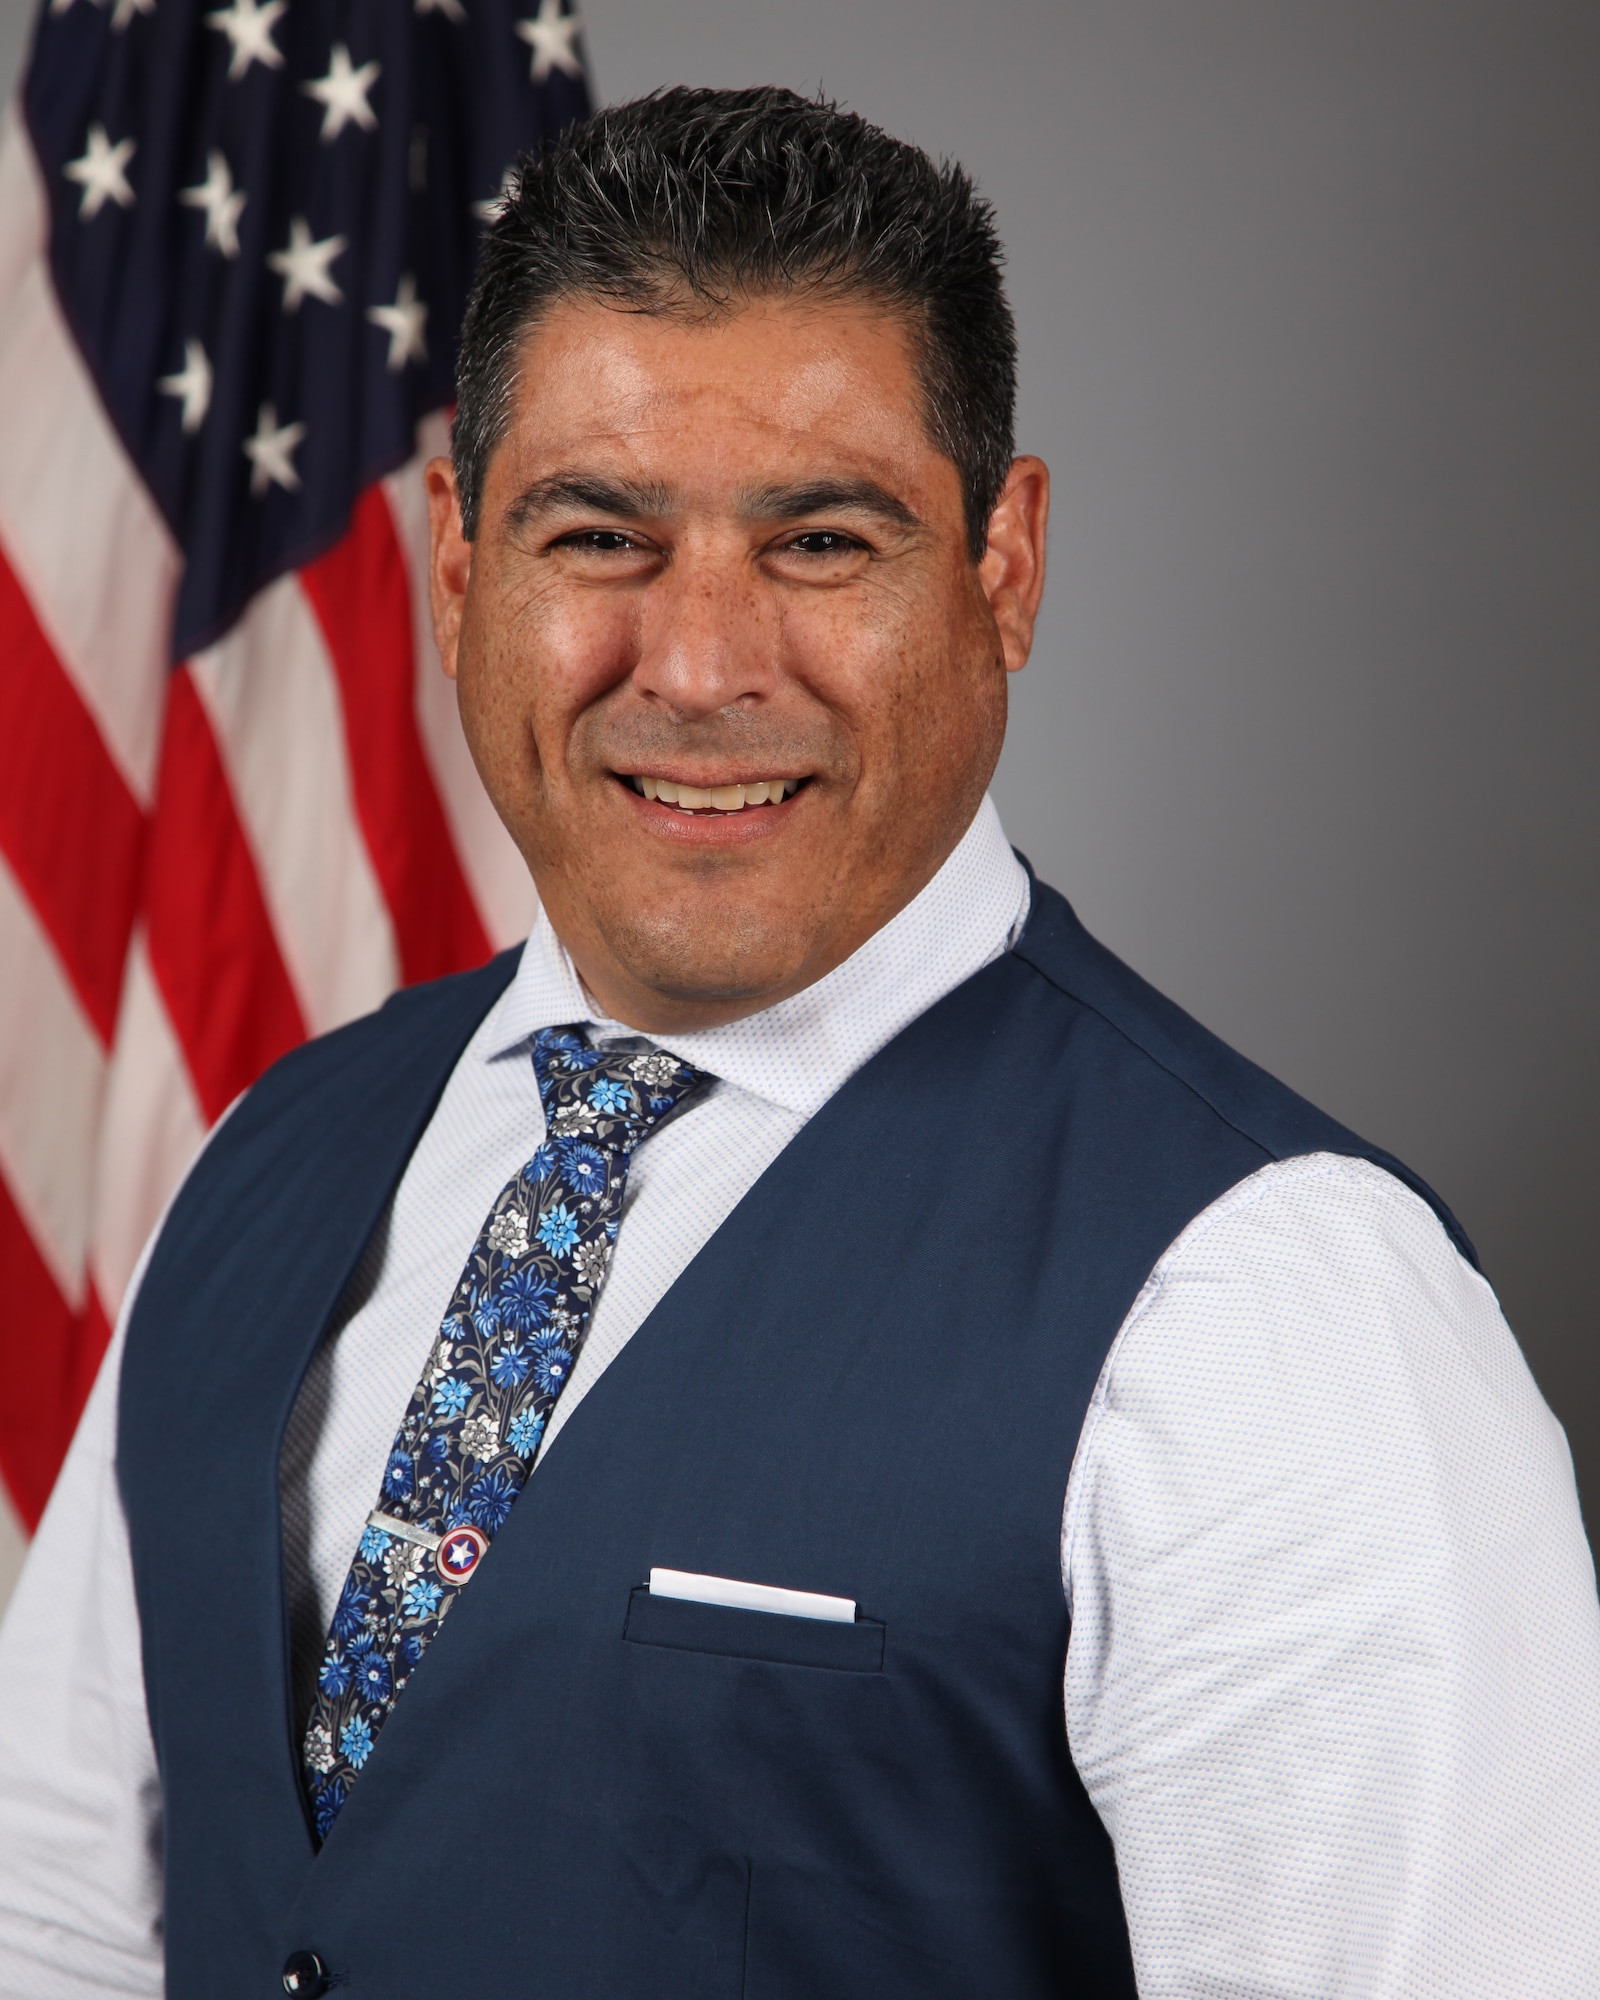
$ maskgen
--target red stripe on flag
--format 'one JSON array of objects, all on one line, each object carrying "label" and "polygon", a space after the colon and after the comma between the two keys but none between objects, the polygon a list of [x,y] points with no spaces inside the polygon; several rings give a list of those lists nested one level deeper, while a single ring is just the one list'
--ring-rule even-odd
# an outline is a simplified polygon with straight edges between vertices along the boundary
[{"label": "red stripe on flag", "polygon": [[138,803],[112,760],[90,712],[56,657],[15,574],[0,555],[0,846],[48,935],[91,1021],[107,1046],[112,1039],[126,953],[137,901],[144,822]]},{"label": "red stripe on flag", "polygon": [[288,976],[208,718],[186,668],[175,671],[168,699],[146,869],[144,906],[150,961],[207,1121],[212,1122],[272,1061],[305,1038],[305,1025]]},{"label": "red stripe on flag", "polygon": [[491,946],[459,862],[422,746],[414,705],[415,666],[409,578],[386,499],[376,484],[358,497],[347,533],[329,552],[299,573],[328,645],[341,695],[356,812],[395,927],[403,981],[410,983],[474,966],[490,956]]},{"label": "red stripe on flag", "polygon": [[76,1314],[57,1288],[4,1183],[0,1179],[0,1267],[6,1287],[6,1310],[0,1321],[0,1470],[16,1510],[30,1534],[37,1524],[80,1415],[109,1335],[105,1319],[92,1295],[83,1315]]}]

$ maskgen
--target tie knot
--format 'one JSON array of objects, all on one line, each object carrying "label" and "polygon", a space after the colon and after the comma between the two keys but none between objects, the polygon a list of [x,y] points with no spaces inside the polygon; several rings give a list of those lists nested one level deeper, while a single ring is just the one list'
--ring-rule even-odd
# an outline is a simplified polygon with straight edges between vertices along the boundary
[{"label": "tie knot", "polygon": [[534,1038],[533,1062],[550,1139],[583,1138],[612,1150],[631,1152],[641,1139],[712,1080],[708,1074],[642,1039],[614,1044],[603,1050],[594,1048],[581,1028],[542,1029]]}]

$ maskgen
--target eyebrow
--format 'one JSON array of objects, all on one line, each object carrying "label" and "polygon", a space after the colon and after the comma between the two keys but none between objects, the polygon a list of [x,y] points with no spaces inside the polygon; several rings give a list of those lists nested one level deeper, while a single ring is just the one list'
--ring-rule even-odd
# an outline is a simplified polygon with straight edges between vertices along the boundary
[{"label": "eyebrow", "polygon": [[[824,478],[800,483],[747,489],[739,496],[738,509],[741,519],[759,522],[785,520],[827,512],[866,514],[906,531],[921,527],[921,521],[901,500],[871,479]],[[586,510],[619,518],[658,517],[671,512],[675,495],[661,482],[643,482],[582,473],[556,473],[530,483],[508,508],[508,520],[519,527],[540,516],[569,509]]]},{"label": "eyebrow", "polygon": [[670,511],[672,500],[670,489],[658,482],[638,482],[577,473],[557,473],[530,483],[508,508],[508,520],[518,527],[539,516],[565,509],[586,510],[619,517],[659,516]]},{"label": "eyebrow", "polygon": [[783,520],[817,513],[846,512],[870,515],[898,528],[909,530],[921,527],[920,518],[888,490],[869,479],[824,478],[788,486],[777,485],[747,490],[740,496],[739,509],[742,518],[757,521]]}]

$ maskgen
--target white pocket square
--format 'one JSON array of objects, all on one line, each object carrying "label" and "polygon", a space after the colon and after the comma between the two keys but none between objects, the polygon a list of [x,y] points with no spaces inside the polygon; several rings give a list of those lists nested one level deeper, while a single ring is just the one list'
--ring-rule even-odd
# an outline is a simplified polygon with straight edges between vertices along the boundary
[{"label": "white pocket square", "polygon": [[842,1623],[856,1622],[856,1601],[839,1597],[653,1566],[648,1580],[651,1596],[678,1599],[720,1606]]}]

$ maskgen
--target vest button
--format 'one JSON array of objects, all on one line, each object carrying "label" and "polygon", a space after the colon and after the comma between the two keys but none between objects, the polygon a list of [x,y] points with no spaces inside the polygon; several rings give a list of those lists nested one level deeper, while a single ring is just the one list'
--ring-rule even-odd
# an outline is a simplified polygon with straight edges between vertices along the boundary
[{"label": "vest button", "polygon": [[285,1992],[299,2000],[319,2000],[328,1990],[328,1975],[322,1962],[315,1952],[302,1950],[291,1953],[284,1963],[282,1970],[282,1983]]}]

